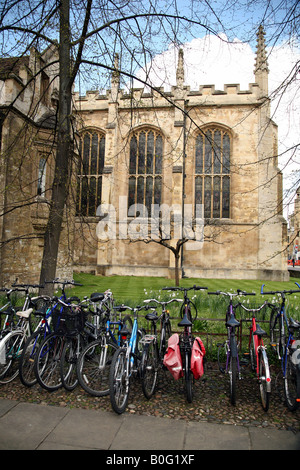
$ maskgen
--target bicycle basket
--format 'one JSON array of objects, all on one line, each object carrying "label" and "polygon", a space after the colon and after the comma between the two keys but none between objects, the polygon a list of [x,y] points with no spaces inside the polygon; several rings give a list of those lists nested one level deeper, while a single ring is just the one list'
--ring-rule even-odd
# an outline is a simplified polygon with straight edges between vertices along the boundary
[{"label": "bicycle basket", "polygon": [[[82,331],[83,331],[86,320],[86,314],[81,308],[76,308],[73,312],[71,308],[63,308],[62,312],[55,310],[52,315],[53,325],[56,332],[58,331],[63,333],[67,335],[75,335]],[[56,316],[58,312],[58,318]]]}]

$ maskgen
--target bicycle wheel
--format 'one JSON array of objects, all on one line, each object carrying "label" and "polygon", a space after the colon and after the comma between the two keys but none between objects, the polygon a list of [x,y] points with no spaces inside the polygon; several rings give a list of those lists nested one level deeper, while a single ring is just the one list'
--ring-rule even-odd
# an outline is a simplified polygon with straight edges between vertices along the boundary
[{"label": "bicycle wheel", "polygon": [[132,319],[130,315],[126,315],[122,320],[123,326],[123,328],[126,328],[130,333],[131,334],[133,326],[133,324]]},{"label": "bicycle wheel", "polygon": [[109,374],[112,358],[118,346],[110,342],[103,341],[103,339],[99,339],[87,345],[80,354],[77,363],[77,374],[79,383],[84,390],[91,395],[99,397],[104,396],[109,394]]},{"label": "bicycle wheel", "polygon": [[279,358],[282,358],[284,353],[286,341],[286,337],[284,320],[279,316],[277,310],[272,310],[270,318],[270,344],[272,348],[277,354]]},{"label": "bicycle wheel", "polygon": [[217,357],[218,367],[221,373],[224,374],[225,374],[226,370],[226,362],[228,350],[228,345],[227,340],[226,342],[217,344],[218,348],[217,353]]},{"label": "bicycle wheel", "polygon": [[26,339],[26,334],[22,331],[15,331],[7,334],[1,342],[0,349],[0,383],[4,384],[12,381],[18,375],[19,371],[19,359],[22,352],[22,349]]},{"label": "bicycle wheel", "polygon": [[288,354],[287,358],[286,371],[284,379],[284,394],[287,407],[291,411],[296,411],[300,402],[296,400],[300,398],[300,371],[298,365],[294,364],[292,358],[290,354]]},{"label": "bicycle wheel", "polygon": [[184,365],[185,371],[185,385],[187,401],[192,404],[193,398],[193,375],[191,371],[190,364],[190,350],[186,350],[185,353]]},{"label": "bicycle wheel", "polygon": [[126,348],[119,348],[115,353],[113,357],[111,366],[110,370],[109,383],[109,390],[111,405],[114,411],[119,414],[122,414],[125,410],[127,406],[129,394],[129,378],[126,371]]},{"label": "bicycle wheel", "polygon": [[267,380],[270,380],[270,376],[268,360],[265,350],[263,350],[259,352],[259,384],[260,394],[262,405],[264,411],[268,411],[269,407],[270,393]]},{"label": "bicycle wheel", "polygon": [[158,363],[157,344],[153,341],[149,342],[151,343],[146,344],[144,350],[142,354],[141,367],[141,379],[142,389],[144,394],[147,399],[150,399],[155,392],[157,382],[158,374]]},{"label": "bicycle wheel", "polygon": [[23,385],[30,387],[37,383],[36,376],[34,370],[34,365],[35,355],[36,355],[40,345],[44,338],[44,331],[37,331],[32,335],[28,338],[25,344],[20,358],[19,367],[19,373],[20,379]]},{"label": "bicycle wheel", "polygon": [[160,357],[163,358],[166,352],[168,345],[168,341],[172,334],[170,321],[167,321],[164,326],[164,327],[161,332],[160,343]]},{"label": "bicycle wheel", "polygon": [[229,367],[229,371],[230,391],[230,400],[232,405],[236,405],[236,396],[237,376],[237,358],[232,356],[230,356]]},{"label": "bicycle wheel", "polygon": [[43,340],[38,350],[34,365],[34,369],[38,383],[45,389],[49,391],[54,391],[62,387],[62,384],[60,370],[60,362],[65,341],[64,335],[57,333],[52,333]]},{"label": "bicycle wheel", "polygon": [[255,341],[254,336],[252,331],[252,329],[250,334],[251,336],[249,344],[249,348],[250,362],[252,371],[256,371],[257,365],[257,358],[255,345]]},{"label": "bicycle wheel", "polygon": [[71,391],[75,389],[78,383],[77,369],[76,364],[77,366],[78,351],[79,353],[81,340],[80,336],[76,336],[65,341],[62,353],[60,363],[60,370],[62,385],[66,390]]}]

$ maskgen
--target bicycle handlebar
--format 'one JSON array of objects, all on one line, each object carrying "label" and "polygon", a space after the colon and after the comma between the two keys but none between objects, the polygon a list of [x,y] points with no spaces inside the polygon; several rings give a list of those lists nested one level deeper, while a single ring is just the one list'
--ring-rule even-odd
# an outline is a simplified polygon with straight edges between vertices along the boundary
[{"label": "bicycle handlebar", "polygon": [[175,301],[177,302],[181,302],[184,300],[180,299],[172,299],[168,301],[159,301],[155,299],[147,299],[143,301],[146,303],[148,303],[153,301],[157,303],[162,305],[167,304],[168,304]]},{"label": "bicycle handlebar", "polygon": [[26,288],[24,289],[32,287],[33,288],[44,288],[44,286],[39,284],[19,284],[13,283],[12,286],[12,288],[19,288],[17,287]]},{"label": "bicycle handlebar", "polygon": [[250,293],[243,291],[239,289],[237,289],[237,293],[227,292],[218,291],[214,292],[208,292],[209,295],[221,295],[232,296],[245,295],[243,296],[249,295],[253,296],[257,295],[254,293]]},{"label": "bicycle handlebar", "polygon": [[49,281],[46,280],[43,282],[48,283],[59,284],[66,285],[71,284],[69,285],[84,286],[80,283],[78,283],[73,280],[70,281],[66,280],[63,281],[58,279],[53,279],[55,280]]},{"label": "bicycle handlebar", "polygon": [[262,283],[261,290],[261,295],[265,295],[268,294],[272,295],[275,294],[279,294],[283,295],[285,294],[300,293],[300,283],[299,285],[296,281],[295,283],[299,289],[295,290],[290,290],[276,291],[272,291],[264,292],[263,289],[265,285],[263,284]]},{"label": "bicycle handlebar", "polygon": [[195,286],[189,287],[165,287],[161,289],[164,290],[171,290],[175,291],[177,290],[184,291],[193,290],[191,289],[197,290],[208,289],[207,287],[203,287],[194,285]]},{"label": "bicycle handlebar", "polygon": [[239,303],[238,306],[240,306],[245,310],[249,312],[257,312],[261,310],[266,306],[269,305],[268,302],[269,301],[265,301],[260,307],[256,308],[249,308],[245,307],[242,303]]},{"label": "bicycle handlebar", "polygon": [[121,304],[123,305],[117,306],[113,306],[113,309],[121,311],[128,310],[134,311],[138,311],[143,309],[147,309],[148,308],[144,306],[140,306],[132,307],[128,306]]}]

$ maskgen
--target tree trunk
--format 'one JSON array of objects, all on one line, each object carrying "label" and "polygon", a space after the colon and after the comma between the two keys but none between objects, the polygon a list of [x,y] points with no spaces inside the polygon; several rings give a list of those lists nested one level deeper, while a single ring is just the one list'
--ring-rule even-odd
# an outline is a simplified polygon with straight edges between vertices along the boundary
[{"label": "tree trunk", "polygon": [[[44,237],[44,247],[40,277],[40,283],[44,283],[45,280],[51,280],[55,279],[57,262],[59,242],[62,226],[64,211],[67,195],[68,182],[72,148],[71,143],[70,128],[72,89],[70,77],[71,73],[70,48],[69,6],[69,0],[61,0],[60,15],[60,36],[59,59],[59,77],[60,81],[58,122],[57,147],[51,202],[48,221]],[[53,291],[53,284],[46,284],[43,293],[47,293],[51,295]]]},{"label": "tree trunk", "polygon": [[175,286],[179,286],[179,262],[180,258],[179,253],[175,255]]}]

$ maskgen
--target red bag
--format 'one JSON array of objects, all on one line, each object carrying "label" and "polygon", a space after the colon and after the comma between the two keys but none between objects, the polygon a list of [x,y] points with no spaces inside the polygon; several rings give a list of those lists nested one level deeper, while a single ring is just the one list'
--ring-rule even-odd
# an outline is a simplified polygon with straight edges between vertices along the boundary
[{"label": "red bag", "polygon": [[168,343],[168,348],[164,357],[163,363],[171,373],[176,381],[183,376],[183,372],[181,355],[180,351],[179,342],[179,335],[176,333],[169,338]]},{"label": "red bag", "polygon": [[193,374],[195,379],[199,379],[204,374],[203,359],[206,353],[205,348],[202,341],[198,336],[194,341],[192,349],[191,360],[191,370]]}]

